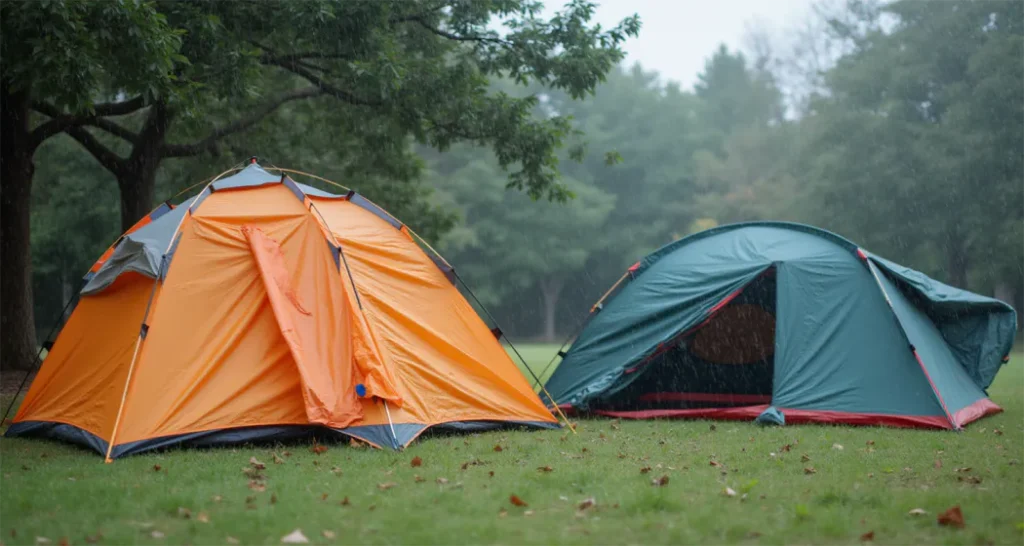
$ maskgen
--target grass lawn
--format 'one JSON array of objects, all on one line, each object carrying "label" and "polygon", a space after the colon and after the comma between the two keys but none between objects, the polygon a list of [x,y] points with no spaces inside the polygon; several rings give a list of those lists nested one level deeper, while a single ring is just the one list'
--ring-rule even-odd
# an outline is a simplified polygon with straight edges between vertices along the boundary
[{"label": "grass lawn", "polygon": [[[297,528],[313,543],[393,544],[476,543],[608,544],[827,543],[857,544],[869,532],[877,544],[1022,544],[1024,536],[1024,369],[1018,352],[991,389],[991,397],[1007,410],[958,432],[802,425],[766,429],[748,423],[695,421],[629,422],[582,420],[577,436],[565,430],[425,437],[401,453],[334,445],[318,456],[306,445],[184,450],[130,456],[108,465],[95,453],[59,443],[24,439],[0,439],[0,543],[34,545],[39,537],[76,544],[173,544],[278,543]],[[244,471],[252,456],[265,463],[265,490],[253,490]],[[961,529],[938,526],[937,514],[955,505],[960,505],[967,526]],[[520,348],[538,373],[556,348]],[[512,506],[509,495],[516,495],[529,506]],[[590,497],[595,504],[581,511],[577,506]],[[664,486],[652,486],[652,479],[668,476]],[[907,513],[920,507],[927,514],[915,516]]]}]

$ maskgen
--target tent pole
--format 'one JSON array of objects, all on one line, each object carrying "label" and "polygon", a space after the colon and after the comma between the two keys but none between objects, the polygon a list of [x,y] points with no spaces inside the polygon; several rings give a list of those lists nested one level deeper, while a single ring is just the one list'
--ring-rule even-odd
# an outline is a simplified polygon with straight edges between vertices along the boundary
[{"label": "tent pole", "polygon": [[[484,312],[493,324],[497,325],[497,322],[476,296],[454,268],[452,268],[453,274],[466,290],[477,304]],[[577,434],[575,428],[568,419],[543,385],[541,385],[542,392],[548,397],[557,412],[562,418],[573,434]],[[502,333],[509,346],[533,377],[536,382],[540,384],[539,379],[532,369],[508,338]]]},{"label": "tent pole", "polygon": [[76,294],[74,297],[70,298],[64,307],[50,331],[46,337],[44,343],[41,345],[36,357],[33,361],[32,366],[27,370],[25,375],[14,396],[8,405],[6,409],[2,420],[0,420],[0,424],[5,423],[17,399],[25,385],[28,379],[37,369],[42,360],[42,352],[45,348],[45,344],[50,341],[53,336],[61,327],[64,322],[64,318],[68,310],[80,297]]},{"label": "tent pole", "polygon": [[384,406],[390,429],[393,439],[395,449],[397,450],[401,449],[393,424],[392,418],[389,409],[386,399],[382,399]]}]

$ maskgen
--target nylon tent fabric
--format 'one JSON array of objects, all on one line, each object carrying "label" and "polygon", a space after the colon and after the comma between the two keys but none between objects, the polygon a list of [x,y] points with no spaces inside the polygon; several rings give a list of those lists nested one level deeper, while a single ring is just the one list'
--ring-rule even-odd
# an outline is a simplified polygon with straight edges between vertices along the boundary
[{"label": "nylon tent fabric", "polygon": [[[380,447],[403,447],[431,426],[490,428],[505,426],[558,427],[556,422],[494,336],[432,259],[375,204],[316,190],[251,165],[122,237],[110,256],[115,256],[130,236],[140,243],[129,248],[158,258],[159,267],[140,271],[108,259],[97,268],[108,272],[105,284],[85,293],[58,338],[6,434],[56,438],[81,444],[113,457],[180,444],[209,445],[315,436],[352,436]],[[436,321],[424,316],[425,309],[449,309]],[[344,215],[329,226],[320,208]]]},{"label": "nylon tent fabric", "polygon": [[[844,238],[810,226],[771,221],[717,227],[666,245],[631,267],[625,282],[595,309],[545,386],[558,405],[577,411],[620,417],[693,417],[755,420],[762,413],[783,415],[772,422],[821,422],[945,428],[957,428],[978,417],[1000,410],[983,393],[1011,347],[1017,321],[1010,305],[948,286],[866,252]],[[733,392],[728,389],[757,390],[747,381],[701,380],[699,375],[683,373],[729,356],[758,353],[751,348],[710,351],[699,344],[727,316],[734,343],[744,343],[733,324],[750,302],[740,296],[768,275],[775,284],[774,356],[759,350],[772,367],[770,403],[761,404],[758,392]],[[748,327],[767,333],[763,325],[749,321]]]}]

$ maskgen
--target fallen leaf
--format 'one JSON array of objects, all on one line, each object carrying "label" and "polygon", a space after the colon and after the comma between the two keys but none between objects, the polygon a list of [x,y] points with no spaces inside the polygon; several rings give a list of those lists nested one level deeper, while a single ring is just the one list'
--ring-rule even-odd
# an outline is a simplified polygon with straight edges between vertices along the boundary
[{"label": "fallen leaf", "polygon": [[164,533],[160,532],[160,531],[155,530],[150,533],[151,537],[155,539],[161,539],[165,537]]},{"label": "fallen leaf", "polygon": [[508,513],[506,509],[502,508],[501,508],[498,513],[498,515],[501,519],[502,518],[506,517]]},{"label": "fallen leaf", "polygon": [[503,450],[502,446],[500,444],[494,446],[493,451],[498,452],[502,452]]},{"label": "fallen leaf", "polygon": [[787,444],[783,446],[780,449],[781,452],[790,452],[791,450],[792,445],[791,444]]},{"label": "fallen leaf", "polygon": [[414,481],[417,483],[421,483],[426,481],[426,479],[418,475],[415,475],[414,477]]},{"label": "fallen leaf", "polygon": [[311,450],[312,452],[318,455],[322,454],[328,451],[328,447],[321,445],[317,444],[313,446],[312,445]]},{"label": "fallen leaf", "polygon": [[65,537],[61,537],[58,542],[58,546],[70,546],[69,538]]},{"label": "fallen leaf", "polygon": [[266,468],[266,465],[254,457],[250,457],[249,464],[254,468],[258,470],[262,470]]},{"label": "fallen leaf", "polygon": [[284,460],[275,453],[273,453],[273,463],[276,464],[283,464]]},{"label": "fallen leaf", "polygon": [[938,515],[937,520],[939,525],[956,527],[957,528],[963,528],[965,525],[964,519],[959,504]]},{"label": "fallen leaf", "polygon": [[290,457],[291,455],[290,451],[285,451],[282,453],[283,457]]},{"label": "fallen leaf", "polygon": [[236,544],[240,544],[240,540],[236,538],[231,536],[227,536],[225,540],[226,543],[229,544],[235,545]]},{"label": "fallen leaf", "polygon": [[190,519],[191,517],[191,511],[188,509],[184,507],[178,507],[177,512],[178,516],[185,519]]},{"label": "fallen leaf", "polygon": [[619,459],[625,459],[626,457],[627,456],[623,453],[619,453],[618,456]]},{"label": "fallen leaf", "polygon": [[709,463],[710,466],[714,467],[718,467],[722,466],[721,464],[716,461],[712,460]]},{"label": "fallen leaf", "polygon": [[267,490],[265,484],[255,480],[251,480],[248,485],[249,489],[260,492]]},{"label": "fallen leaf", "polygon": [[321,501],[326,501],[328,497],[328,493],[323,493],[321,497]]},{"label": "fallen leaf", "polygon": [[494,471],[489,471],[489,477],[493,477],[494,475]]},{"label": "fallen leaf", "polygon": [[581,501],[577,506],[578,510],[583,511],[594,506],[597,503],[593,497],[589,497]]},{"label": "fallen leaf", "polygon": [[531,516],[535,513],[534,512],[533,510],[527,510],[523,512],[523,515],[527,517]]},{"label": "fallen leaf", "polygon": [[845,448],[840,444],[836,443],[832,445],[832,449],[837,450],[842,450]]},{"label": "fallen leaf", "polygon": [[331,468],[331,473],[335,474],[337,476],[341,476],[343,473],[340,467],[335,466]]},{"label": "fallen leaf", "polygon": [[805,467],[804,469],[804,473],[808,475],[811,475],[816,473],[817,472],[815,468],[813,467]]},{"label": "fallen leaf", "polygon": [[36,539],[36,544],[47,544],[51,543],[51,541],[48,537],[37,536]]},{"label": "fallen leaf", "polygon": [[972,475],[968,476],[959,476],[957,481],[974,484],[978,484],[982,483],[982,479],[977,476]]},{"label": "fallen leaf", "polygon": [[934,462],[933,467],[936,469],[940,469],[942,468],[942,464],[941,460],[937,459]]},{"label": "fallen leaf", "polygon": [[746,538],[754,539],[758,538],[763,535],[762,534],[762,533],[755,531],[751,531],[746,534]]},{"label": "fallen leaf", "polygon": [[447,479],[442,477],[438,477],[436,480],[436,483],[443,485],[448,483],[448,481]]},{"label": "fallen leaf", "polygon": [[515,506],[524,507],[528,506],[528,504],[516,495],[512,494],[509,498],[510,503]]},{"label": "fallen leaf", "polygon": [[277,500],[277,498],[276,493],[272,493],[271,497],[270,498],[270,504],[276,504]]},{"label": "fallen leaf", "polygon": [[872,440],[868,440],[866,443],[866,445],[871,446],[875,445],[875,442]]},{"label": "fallen leaf", "polygon": [[972,467],[960,467],[962,468],[957,468],[956,467],[955,472],[960,473],[964,473],[972,471]]},{"label": "fallen leaf", "polygon": [[640,471],[641,474],[645,474],[651,471],[652,470],[650,466],[645,466],[641,468]]},{"label": "fallen leaf", "polygon": [[261,471],[255,468],[249,467],[245,467],[242,471],[246,476],[253,480],[261,480],[265,478]]},{"label": "fallen leaf", "polygon": [[724,494],[729,497],[734,497],[737,495],[736,491],[728,487],[727,486],[724,490]]},{"label": "fallen leaf", "polygon": [[309,543],[308,538],[304,535],[300,529],[296,529],[291,533],[281,538],[280,542],[287,544],[304,544]]},{"label": "fallen leaf", "polygon": [[88,543],[95,543],[102,539],[103,535],[101,531],[97,531],[95,535],[87,535],[84,540]]},{"label": "fallen leaf", "polygon": [[654,487],[661,487],[667,485],[669,482],[669,476],[664,475],[659,478],[653,479],[651,483]]},{"label": "fallen leaf", "polygon": [[921,508],[914,508],[908,512],[908,515],[914,516],[918,516],[927,514],[927,511]]},{"label": "fallen leaf", "polygon": [[393,482],[385,482],[387,483],[382,483],[377,486],[381,491],[385,491],[394,487],[398,485],[397,484]]},{"label": "fallen leaf", "polygon": [[995,429],[993,430],[994,434],[995,434],[999,436],[1003,435],[1003,431],[1002,431],[999,429]]},{"label": "fallen leaf", "polygon": [[368,507],[368,511],[374,511],[376,507],[376,505],[374,504],[372,504]]},{"label": "fallen leaf", "polygon": [[712,432],[717,430],[717,429],[716,425],[712,424],[709,426],[709,430],[712,431]]},{"label": "fallen leaf", "polygon": [[216,495],[211,498],[211,500],[216,503],[217,503],[221,502],[223,498],[219,495]]},{"label": "fallen leaf", "polygon": [[339,504],[342,506],[349,506],[350,504],[349,498],[346,495]]},{"label": "fallen leaf", "polygon": [[336,537],[336,533],[334,531],[330,530],[323,530],[321,533],[322,536],[327,539],[333,539]]},{"label": "fallen leaf", "polygon": [[801,461],[803,462],[807,462],[811,459],[807,454],[803,454],[801,457]]},{"label": "fallen leaf", "polygon": [[410,462],[410,466],[413,467],[418,467],[422,466],[422,461],[421,457],[417,456],[415,456]]},{"label": "fallen leaf", "polygon": [[205,523],[209,523],[209,515],[204,512],[200,512],[197,516],[196,518],[198,522]]},{"label": "fallen leaf", "polygon": [[860,536],[860,541],[862,542],[866,542],[873,541],[874,539],[874,532],[873,530],[865,533]]},{"label": "fallen leaf", "polygon": [[157,472],[158,472],[162,469],[161,465],[157,464],[156,463],[153,467],[153,470]]}]

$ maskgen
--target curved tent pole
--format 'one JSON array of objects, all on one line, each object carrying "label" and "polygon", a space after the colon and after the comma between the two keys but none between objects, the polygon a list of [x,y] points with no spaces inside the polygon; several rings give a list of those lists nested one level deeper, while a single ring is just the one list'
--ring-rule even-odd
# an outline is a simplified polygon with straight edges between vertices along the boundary
[{"label": "curved tent pole", "polygon": [[[161,275],[158,273],[153,283],[153,287],[150,294],[140,327],[140,332],[136,340],[135,347],[122,394],[104,461],[106,463],[112,463],[111,456],[122,416],[127,394],[140,350],[148,328],[146,323]],[[167,265],[167,254],[173,246],[185,219],[191,213],[194,202],[189,208],[188,214],[183,214],[170,238],[168,245],[164,252],[161,262],[161,273]],[[198,195],[206,192],[218,180],[229,173],[236,171],[238,167],[233,167],[212,178]]]}]

